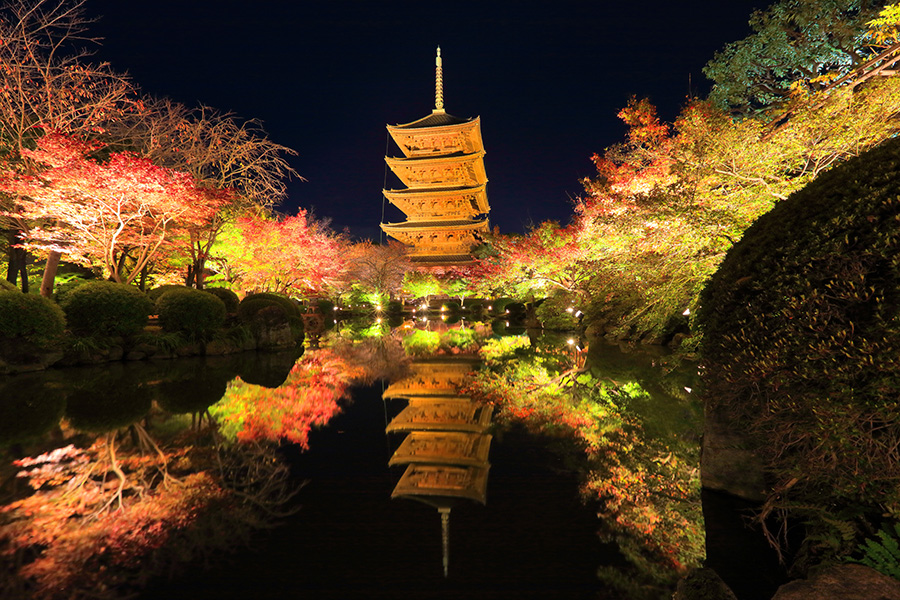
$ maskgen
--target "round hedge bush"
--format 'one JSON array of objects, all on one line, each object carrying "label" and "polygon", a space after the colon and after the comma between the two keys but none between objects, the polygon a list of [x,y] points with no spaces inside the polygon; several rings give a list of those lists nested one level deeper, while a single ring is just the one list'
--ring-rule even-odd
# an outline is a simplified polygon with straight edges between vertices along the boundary
[{"label": "round hedge bush", "polygon": [[277,306],[283,311],[295,336],[303,335],[304,328],[301,311],[298,304],[287,297],[272,293],[258,293],[246,296],[241,302],[238,308],[238,317],[245,322],[251,322],[259,311],[270,306]]},{"label": "round hedge bush", "polygon": [[75,278],[59,285],[55,287],[54,294],[54,299],[56,303],[62,305],[67,300],[70,293],[82,285],[89,282],[90,280],[78,278]]},{"label": "round hedge bush", "polygon": [[894,139],[827,172],[759,218],[730,251],[702,293],[697,319],[703,333],[702,352],[707,403],[710,409],[721,411],[739,427],[753,433],[758,452],[766,459],[772,486],[770,499],[820,507],[823,513],[849,508],[900,514],[900,483],[895,475],[900,455],[900,358],[900,140]]},{"label": "round hedge bush", "polygon": [[92,281],[79,286],[69,294],[62,306],[70,328],[74,333],[90,335],[130,335],[138,332],[146,325],[153,306],[148,297],[134,286],[108,281]]},{"label": "round hedge bush", "polygon": [[156,309],[160,323],[164,330],[172,332],[184,332],[194,340],[210,338],[215,331],[223,327],[226,315],[225,303],[215,295],[191,288],[172,289],[161,295],[156,304]]},{"label": "round hedge bush", "polygon": [[211,287],[209,288],[204,288],[202,291],[209,293],[217,297],[224,302],[227,314],[233,314],[237,313],[240,300],[236,293],[227,288],[215,287]]},{"label": "round hedge bush", "polygon": [[152,289],[146,292],[147,296],[155,305],[161,296],[168,292],[172,290],[181,289],[187,289],[186,286],[174,284],[167,284]]},{"label": "round hedge bush", "polygon": [[66,318],[61,308],[51,301],[41,296],[29,294],[24,294],[18,291],[0,291],[0,337],[7,338],[23,338],[36,343],[47,342],[52,338],[63,333],[66,323]]}]

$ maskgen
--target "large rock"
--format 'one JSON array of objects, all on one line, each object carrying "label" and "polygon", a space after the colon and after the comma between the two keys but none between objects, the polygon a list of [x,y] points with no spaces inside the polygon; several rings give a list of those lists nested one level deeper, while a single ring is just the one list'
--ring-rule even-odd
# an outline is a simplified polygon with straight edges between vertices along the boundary
[{"label": "large rock", "polygon": [[679,582],[672,600],[737,600],[736,596],[714,570],[707,568],[700,568],[693,571]]},{"label": "large rock", "polygon": [[845,564],[826,568],[818,572],[811,579],[794,581],[780,587],[772,600],[900,600],[900,582],[868,567],[856,564]]}]

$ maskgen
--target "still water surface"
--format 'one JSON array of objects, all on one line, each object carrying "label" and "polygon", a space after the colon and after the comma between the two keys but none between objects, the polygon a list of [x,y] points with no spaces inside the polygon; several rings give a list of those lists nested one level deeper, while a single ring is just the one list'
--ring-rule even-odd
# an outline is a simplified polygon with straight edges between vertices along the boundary
[{"label": "still water surface", "polygon": [[[478,467],[488,476],[483,498],[456,499],[448,516],[449,545],[442,546],[442,519],[435,506],[448,499],[438,496],[392,497],[406,466],[387,466],[408,432],[385,432],[415,402],[433,402],[424,396],[448,394],[441,372],[420,352],[411,359],[392,345],[367,356],[358,345],[323,340],[322,349],[307,349],[306,361],[318,353],[344,348],[358,362],[365,363],[367,376],[355,379],[336,416],[310,431],[304,445],[284,443],[280,451],[297,482],[307,482],[295,499],[300,509],[273,529],[254,534],[250,548],[236,547],[230,555],[171,579],[155,579],[142,598],[626,598],[627,594],[597,580],[597,568],[602,565],[634,572],[614,543],[603,543],[598,535],[597,504],[580,496],[584,475],[573,465],[571,448],[561,449],[564,442],[516,421],[494,422],[483,433],[491,436],[489,463]],[[49,422],[66,415],[66,428],[84,422],[89,432],[124,426],[144,416],[152,404],[175,413],[195,413],[218,401],[238,376],[247,383],[275,389],[284,384],[298,354],[247,354],[235,356],[75,368],[0,379],[0,411],[3,422],[17,421],[17,427],[0,430],[13,455],[35,441],[22,428],[48,429],[52,438],[63,433]],[[587,359],[618,384],[634,382],[650,392],[641,406],[656,413],[648,422],[652,428],[683,432],[697,429],[698,407],[682,398],[672,398],[673,369],[661,370],[656,357],[595,346]],[[478,358],[471,348],[446,352],[438,363]],[[565,359],[571,351],[564,338],[551,342]],[[82,406],[103,407],[100,417]]]}]

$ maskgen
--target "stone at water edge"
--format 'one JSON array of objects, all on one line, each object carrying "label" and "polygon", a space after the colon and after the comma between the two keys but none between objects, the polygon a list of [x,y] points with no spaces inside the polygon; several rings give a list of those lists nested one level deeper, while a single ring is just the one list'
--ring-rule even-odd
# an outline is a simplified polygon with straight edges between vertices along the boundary
[{"label": "stone at water edge", "polygon": [[828,567],[818,572],[809,579],[793,581],[780,587],[772,600],[900,600],[900,582],[869,567],[857,564],[845,564]]},{"label": "stone at water edge", "polygon": [[737,597],[713,569],[705,568],[700,568],[692,571],[685,577],[679,581],[672,600],[737,600]]}]

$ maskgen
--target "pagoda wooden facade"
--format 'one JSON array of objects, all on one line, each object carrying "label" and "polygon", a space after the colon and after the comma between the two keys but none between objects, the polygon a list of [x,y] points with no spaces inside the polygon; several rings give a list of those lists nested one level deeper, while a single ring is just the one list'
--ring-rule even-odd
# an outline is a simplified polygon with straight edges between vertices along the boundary
[{"label": "pagoda wooden facade", "polygon": [[407,188],[397,190],[384,189],[384,197],[406,214],[407,221],[398,223],[382,223],[381,227],[385,233],[410,247],[410,260],[421,266],[440,266],[463,265],[472,262],[471,249],[480,243],[480,235],[489,231],[488,214],[490,210],[485,189],[487,181],[483,160],[484,153],[479,117],[464,119],[446,113],[443,106],[441,51],[438,47],[436,63],[436,105],[430,115],[406,124],[386,127],[404,157],[385,157],[388,166]]}]

